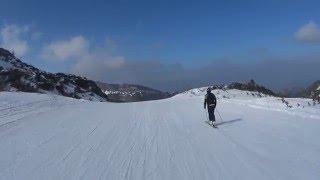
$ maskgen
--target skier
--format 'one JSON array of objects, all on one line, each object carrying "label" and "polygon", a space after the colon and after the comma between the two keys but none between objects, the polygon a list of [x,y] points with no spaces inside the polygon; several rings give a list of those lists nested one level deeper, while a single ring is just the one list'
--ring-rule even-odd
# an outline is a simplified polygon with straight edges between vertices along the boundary
[{"label": "skier", "polygon": [[215,117],[214,113],[215,109],[217,103],[216,96],[212,93],[210,88],[207,89],[207,94],[205,95],[204,104],[204,108],[205,110],[207,106],[208,108],[209,119],[213,126],[214,126],[215,121]]}]

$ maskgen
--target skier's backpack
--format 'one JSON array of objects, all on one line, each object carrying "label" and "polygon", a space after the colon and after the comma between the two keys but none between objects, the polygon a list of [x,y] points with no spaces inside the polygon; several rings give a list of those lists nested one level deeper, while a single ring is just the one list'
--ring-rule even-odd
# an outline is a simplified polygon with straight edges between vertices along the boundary
[{"label": "skier's backpack", "polygon": [[214,105],[215,107],[216,103],[216,98],[214,94],[212,93],[208,93],[207,95],[207,99],[206,100],[208,105],[211,106],[209,105]]}]

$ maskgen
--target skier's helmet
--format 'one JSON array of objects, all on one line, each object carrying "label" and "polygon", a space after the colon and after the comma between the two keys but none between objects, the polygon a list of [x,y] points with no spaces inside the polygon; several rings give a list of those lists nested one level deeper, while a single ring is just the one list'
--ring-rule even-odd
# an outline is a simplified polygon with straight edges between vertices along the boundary
[{"label": "skier's helmet", "polygon": [[211,92],[211,88],[209,88],[211,87],[207,88],[207,93],[210,93]]}]

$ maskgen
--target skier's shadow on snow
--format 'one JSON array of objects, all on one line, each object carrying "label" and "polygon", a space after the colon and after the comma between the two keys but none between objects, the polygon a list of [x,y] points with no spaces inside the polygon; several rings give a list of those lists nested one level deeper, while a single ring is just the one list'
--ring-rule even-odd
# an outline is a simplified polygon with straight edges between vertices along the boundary
[{"label": "skier's shadow on snow", "polygon": [[243,120],[240,118],[236,119],[227,121],[217,122],[216,125],[218,126],[223,125],[230,124],[241,121]]}]

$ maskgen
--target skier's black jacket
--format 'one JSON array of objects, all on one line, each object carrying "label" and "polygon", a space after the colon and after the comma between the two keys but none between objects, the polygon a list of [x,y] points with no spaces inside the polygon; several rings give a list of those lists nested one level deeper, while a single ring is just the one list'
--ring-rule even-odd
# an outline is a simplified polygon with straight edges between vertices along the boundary
[{"label": "skier's black jacket", "polygon": [[205,109],[207,105],[209,106],[213,106],[215,108],[217,103],[216,96],[212,93],[210,92],[206,94],[205,97],[204,103],[204,107]]}]

